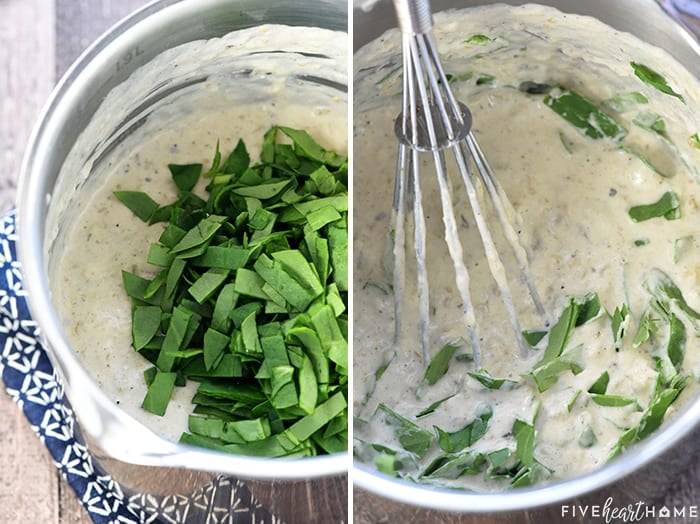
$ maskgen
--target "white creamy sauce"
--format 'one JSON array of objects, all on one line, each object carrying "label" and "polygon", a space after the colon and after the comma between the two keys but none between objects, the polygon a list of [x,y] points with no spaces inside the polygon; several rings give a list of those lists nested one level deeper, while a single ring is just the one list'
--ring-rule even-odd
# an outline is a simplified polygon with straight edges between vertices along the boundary
[{"label": "white creamy sauce", "polygon": [[[651,297],[641,284],[653,268],[660,268],[680,287],[689,305],[700,310],[700,249],[690,241],[674,262],[675,239],[699,233],[700,184],[693,166],[700,166],[700,151],[688,144],[700,121],[700,84],[666,53],[590,18],[563,14],[551,8],[532,5],[515,8],[501,5],[434,15],[436,43],[457,98],[468,104],[474,116],[473,129],[522,224],[521,242],[530,254],[530,270],[553,323],[573,296],[578,298],[595,291],[607,313],[626,303],[631,311],[620,347],[616,352],[608,313],[574,330],[567,347],[583,369],[579,374],[561,372],[555,385],[541,394],[527,374],[543,355],[542,345],[522,359],[495,283],[490,275],[463,184],[452,169],[452,190],[481,342],[482,366],[493,377],[517,381],[516,389],[489,390],[467,374],[474,365],[452,358],[448,373],[419,396],[415,393],[424,373],[417,319],[411,242],[408,246],[403,332],[399,346],[394,351],[390,217],[397,149],[393,123],[401,107],[400,36],[393,30],[355,53],[354,144],[354,394],[356,457],[372,464],[378,454],[362,443],[377,443],[401,451],[396,434],[376,409],[380,402],[432,433],[434,425],[451,433],[464,427],[488,405],[493,412],[486,434],[468,449],[485,453],[517,446],[512,431],[515,418],[536,425],[535,457],[556,479],[578,475],[604,464],[624,430],[637,424],[651,399],[657,375],[653,356],[666,357],[667,327],[636,348],[632,340]],[[424,202],[428,232],[428,268],[431,296],[431,355],[446,343],[466,334],[461,303],[445,242],[442,214],[430,155],[422,164]],[[603,109],[602,100],[631,91],[643,93],[650,101],[623,112],[605,110],[629,131],[622,144],[641,155],[669,177],[662,177],[611,139],[591,140],[543,103],[543,96],[521,93],[517,87],[524,81],[545,82],[577,91]],[[688,385],[666,414],[667,419],[697,393],[700,368],[700,338],[688,318],[679,313],[687,332],[682,372],[690,374]],[[681,219],[657,218],[635,224],[627,214],[631,207],[655,202],[668,190],[680,197]],[[501,238],[497,235],[524,329],[543,329],[543,321],[536,315]],[[635,77],[630,61],[641,62],[662,73],[686,103],[656,90]],[[586,391],[605,370],[611,378],[605,394],[634,398],[639,404],[615,407],[597,405]],[[496,490],[508,487],[508,481],[488,479],[483,474],[436,481],[475,490]],[[631,122],[642,112],[657,112],[666,122],[665,140]],[[404,460],[403,474],[413,477],[442,452],[435,443],[417,467]],[[416,419],[416,415],[433,403],[454,394],[430,415]],[[588,448],[579,444],[579,437],[590,428],[597,441]],[[492,39],[481,43],[466,42],[475,33]],[[374,377],[395,351],[395,356],[378,381]],[[486,217],[494,230],[497,226],[493,213]],[[494,81],[476,84],[490,74]],[[468,345],[456,354],[470,352]]]},{"label": "white creamy sauce", "polygon": [[[264,132],[276,124],[305,130],[325,148],[345,154],[347,150],[347,97],[343,89],[321,84],[307,78],[321,78],[341,86],[347,83],[346,34],[316,28],[267,25],[232,33],[220,39],[190,43],[160,55],[111,92],[65,163],[52,206],[50,227],[52,292],[65,329],[82,362],[103,391],[125,411],[161,435],[176,440],[186,428],[195,382],[176,390],[164,417],[155,416],[140,408],[146,389],[142,373],[152,365],[131,349],[131,306],[121,281],[122,268],[146,277],[154,276],[157,269],[145,263],[149,246],[159,238],[164,225],[147,226],[112,195],[115,190],[144,191],[161,204],[171,203],[177,196],[167,164],[203,163],[205,172],[210,167],[218,140],[224,159],[242,138],[254,162],[258,159]],[[153,105],[146,122],[120,142],[111,152],[105,137],[158,85],[168,78],[174,85],[207,75],[207,80],[180,90]]]}]

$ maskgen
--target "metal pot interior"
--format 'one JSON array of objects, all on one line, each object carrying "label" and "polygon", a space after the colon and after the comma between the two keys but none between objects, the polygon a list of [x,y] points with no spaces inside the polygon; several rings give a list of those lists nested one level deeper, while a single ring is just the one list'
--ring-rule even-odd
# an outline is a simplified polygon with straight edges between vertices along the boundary
[{"label": "metal pot interior", "polygon": [[[696,400],[684,408],[677,416],[654,435],[603,467],[583,476],[536,487],[520,488],[501,493],[478,493],[441,489],[390,478],[357,461],[353,465],[353,480],[357,486],[373,494],[402,503],[446,511],[469,512],[496,512],[519,511],[597,493],[598,498],[590,501],[596,503],[613,493],[634,502],[645,495],[644,490],[653,489],[664,481],[658,472],[667,468],[659,464],[681,464],[680,455],[692,449],[689,436],[700,417],[700,400]],[[653,0],[623,0],[615,2],[592,0],[585,2],[574,0],[543,0],[538,3],[554,7],[564,12],[590,16],[596,18],[618,30],[628,32],[649,43],[666,50],[696,77],[700,78],[700,49],[697,38],[692,35],[663,10],[660,3]],[[356,5],[354,11],[354,35],[353,42],[355,51],[396,25],[394,9],[390,1],[378,1],[365,10]],[[495,3],[481,0],[432,0],[433,12],[455,8],[463,8]],[[640,487],[634,494],[621,494],[615,483],[624,477],[633,478],[624,484]],[[500,3],[519,5],[530,3],[524,0],[509,0]],[[355,100],[362,100],[362,94],[355,91]],[[653,483],[648,480],[650,470],[655,476]]]}]

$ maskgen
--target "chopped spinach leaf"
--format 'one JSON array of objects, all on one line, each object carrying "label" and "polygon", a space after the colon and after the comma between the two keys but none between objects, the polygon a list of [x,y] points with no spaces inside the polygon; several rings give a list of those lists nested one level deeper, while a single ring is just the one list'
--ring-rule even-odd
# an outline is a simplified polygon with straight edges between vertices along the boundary
[{"label": "chopped spinach leaf", "polygon": [[471,446],[484,436],[488,428],[488,423],[493,414],[491,407],[485,407],[475,418],[461,429],[454,432],[447,432],[436,426],[434,427],[437,437],[438,444],[443,451],[450,453],[458,452],[467,447]]},{"label": "chopped spinach leaf", "polygon": [[547,344],[543,357],[534,366],[534,368],[541,367],[561,355],[569,340],[572,332],[577,322],[580,306],[574,299],[570,299],[569,304],[564,310],[557,321],[549,332]]},{"label": "chopped spinach leaf", "polygon": [[484,386],[485,388],[493,390],[499,390],[505,385],[506,389],[512,389],[518,385],[516,381],[505,379],[497,379],[490,376],[486,370],[481,370],[479,373],[469,372],[468,375],[476,380]]},{"label": "chopped spinach leaf", "polygon": [[655,268],[649,272],[643,284],[644,288],[655,298],[657,304],[668,317],[670,310],[670,303],[674,304],[683,312],[693,325],[696,333],[700,333],[700,313],[695,310],[688,304],[679,288],[668,275],[659,269]]},{"label": "chopped spinach leaf", "polygon": [[245,144],[241,138],[235,147],[223,164],[219,169],[220,174],[226,174],[243,175],[250,165],[250,157],[247,151]]},{"label": "chopped spinach leaf", "polygon": [[671,378],[666,381],[661,373],[658,374],[656,388],[653,396],[647,408],[643,413],[638,424],[630,428],[621,435],[608,458],[610,460],[632,445],[647,437],[653,432],[660,427],[664,419],[666,413],[671,404],[675,401],[688,383],[689,377],[684,375],[676,374]]},{"label": "chopped spinach leaf", "polygon": [[676,374],[670,381],[667,386],[658,388],[649,406],[642,416],[637,431],[637,437],[641,439],[646,437],[659,427],[668,408],[675,400],[689,382],[689,377],[684,375]]},{"label": "chopped spinach leaf", "polygon": [[649,219],[663,217],[667,220],[675,220],[679,219],[681,215],[680,206],[680,202],[675,192],[671,191],[667,191],[658,201],[650,204],[635,206],[629,209],[628,213],[631,219],[635,222],[645,221]]},{"label": "chopped spinach leaf", "polygon": [[700,136],[697,134],[699,133],[695,133],[689,137],[688,141],[691,146],[697,149],[700,149]]},{"label": "chopped spinach leaf", "polygon": [[601,395],[605,395],[609,382],[609,375],[608,371],[604,371],[594,383],[590,387],[588,390],[589,393]]},{"label": "chopped spinach leaf", "polygon": [[432,386],[441,378],[445,375],[449,368],[450,361],[457,350],[463,346],[462,341],[456,341],[445,344],[431,360],[426,369],[419,389],[425,386]]},{"label": "chopped spinach leaf", "polygon": [[513,424],[512,428],[512,432],[516,442],[516,454],[519,460],[527,467],[529,467],[533,465],[535,461],[534,454],[536,439],[536,435],[534,426],[520,419],[516,419]]},{"label": "chopped spinach leaf", "polygon": [[113,195],[126,206],[137,216],[143,221],[148,223],[157,211],[159,208],[159,204],[148,195],[146,193],[135,191],[115,191]]},{"label": "chopped spinach leaf", "polygon": [[587,136],[594,139],[608,138],[618,142],[622,140],[627,134],[627,130],[619,124],[609,115],[600,109],[591,101],[574,91],[567,90],[556,94],[549,94],[545,96],[544,103],[568,122]]},{"label": "chopped spinach leaf", "polygon": [[567,152],[567,153],[572,154],[574,151],[573,146],[573,142],[569,139],[566,136],[563,132],[559,133],[560,140],[564,148]]},{"label": "chopped spinach leaf", "polygon": [[613,339],[618,349],[621,341],[624,337],[625,331],[628,323],[629,313],[628,305],[624,304],[616,308],[610,317],[612,322],[611,327],[613,335]]},{"label": "chopped spinach leaf", "polygon": [[582,298],[581,301],[576,301],[579,307],[575,325],[577,327],[585,324],[598,317],[602,309],[599,297],[597,293],[589,293]]},{"label": "chopped spinach leaf", "polygon": [[424,457],[428,450],[432,444],[434,437],[432,433],[421,428],[413,422],[397,413],[384,404],[379,404],[377,409],[383,418],[385,424],[393,428],[395,434],[401,445],[405,450],[415,454],[420,458]]},{"label": "chopped spinach leaf", "polygon": [[467,70],[467,72],[456,74],[452,74],[448,73],[446,76],[449,83],[461,82],[469,80],[473,77],[473,72]]},{"label": "chopped spinach leaf", "polygon": [[347,447],[348,358],[347,353],[347,158],[324,149],[304,131],[275,126],[264,134],[260,163],[254,165],[242,139],[223,162],[218,142],[211,167],[205,174],[207,199],[194,194],[203,170],[200,164],[168,165],[178,196],[174,202],[162,207],[144,192],[118,191],[114,195],[145,223],[166,222],[158,242],[149,247],[147,261],[161,269],[151,280],[123,270],[122,277],[125,289],[133,303],[132,346],[157,365],[144,375],[148,388],[142,407],[163,416],[175,385],[189,379],[200,382],[188,433],[183,434],[180,441],[223,451],[257,456],[294,457],[341,452]]},{"label": "chopped spinach leaf", "polygon": [[455,479],[464,475],[477,474],[483,471],[486,465],[487,458],[484,454],[471,450],[465,450],[460,452],[443,454],[434,459],[421,473],[421,478],[431,479],[442,478]]},{"label": "chopped spinach leaf", "polygon": [[388,358],[378,367],[374,374],[374,381],[371,385],[364,398],[362,402],[362,406],[366,405],[374,393],[378,383],[393,361],[396,355],[396,351],[392,351]]},{"label": "chopped spinach leaf", "polygon": [[633,122],[637,126],[655,133],[662,134],[666,132],[666,124],[662,117],[659,114],[651,112],[642,112],[636,116]]},{"label": "chopped spinach leaf", "polygon": [[[559,374],[568,370],[575,374],[581,373],[582,369],[575,354],[581,346],[575,348],[568,352],[564,352],[573,331],[579,320],[582,305],[572,298],[558,320],[549,332],[547,343],[543,356],[533,367],[529,374],[537,385],[539,392],[544,392],[557,382]],[[595,301],[592,297],[585,300],[583,304],[583,310],[595,309]],[[585,313],[582,320],[587,317],[589,313]]]},{"label": "chopped spinach leaf", "polygon": [[195,186],[200,176],[202,168],[202,164],[188,164],[186,165],[170,164],[168,166],[174,182],[180,191],[186,192],[191,191]]},{"label": "chopped spinach leaf", "polygon": [[482,45],[495,40],[483,34],[474,34],[464,41],[466,43],[471,44]]},{"label": "chopped spinach leaf", "polygon": [[476,85],[491,85],[495,79],[495,76],[490,74],[483,74],[478,77],[476,81]]},{"label": "chopped spinach leaf", "polygon": [[631,111],[641,104],[648,104],[649,100],[645,95],[637,91],[632,91],[634,92],[621,93],[603,101],[603,104],[614,111],[621,113]]},{"label": "chopped spinach leaf", "polygon": [[432,403],[426,408],[420,411],[416,416],[416,418],[421,418],[429,415],[435,412],[436,409],[445,402],[455,396],[453,394],[438,400]]},{"label": "chopped spinach leaf", "polygon": [[601,394],[591,393],[590,397],[592,401],[601,406],[610,407],[622,407],[634,404],[638,406],[637,401],[633,398],[616,395]]},{"label": "chopped spinach leaf", "polygon": [[678,263],[683,257],[691,253],[700,251],[700,234],[691,234],[679,238],[674,241],[674,248],[673,259],[674,263]]},{"label": "chopped spinach leaf", "polygon": [[650,339],[651,336],[658,331],[658,324],[657,326],[658,319],[656,319],[651,316],[651,312],[647,311],[640,320],[638,328],[633,340],[633,347],[638,347]]},{"label": "chopped spinach leaf", "polygon": [[665,78],[661,74],[647,66],[633,61],[629,63],[632,67],[636,76],[645,83],[665,94],[676,97],[683,102],[685,102],[684,97],[678,93],[670,86]]},{"label": "chopped spinach leaf", "polygon": [[570,414],[577,400],[581,394],[583,392],[580,390],[576,390],[576,391],[572,397],[567,404],[567,410]]},{"label": "chopped spinach leaf", "polygon": [[174,389],[177,374],[174,372],[165,372],[157,370],[148,387],[148,391],[142,403],[142,407],[146,410],[160,416],[164,415]]},{"label": "chopped spinach leaf", "polygon": [[530,331],[523,331],[522,333],[523,337],[527,344],[532,347],[536,347],[543,338],[547,335],[547,331],[537,330],[532,330]]},{"label": "chopped spinach leaf", "polygon": [[391,476],[395,476],[397,470],[401,469],[400,463],[394,454],[382,453],[377,455],[375,459],[375,465],[380,472]]},{"label": "chopped spinach leaf", "polygon": [[671,313],[669,327],[669,335],[667,345],[667,354],[671,363],[678,372],[680,372],[685,353],[686,331],[685,324],[673,313]]},{"label": "chopped spinach leaf", "polygon": [[579,361],[580,359],[578,355],[582,347],[580,345],[563,353],[557,357],[540,366],[533,368],[529,375],[532,377],[536,384],[540,393],[544,392],[553,386],[558,380],[559,375],[565,371],[569,371],[575,375],[579,374],[583,369]]},{"label": "chopped spinach leaf", "polygon": [[583,448],[589,448],[593,446],[597,443],[597,439],[595,434],[590,426],[586,426],[586,427],[579,437],[578,444]]},{"label": "chopped spinach leaf", "polygon": [[147,345],[159,331],[161,324],[161,309],[156,306],[137,306],[133,309],[132,332],[132,345],[137,352],[147,346]]}]

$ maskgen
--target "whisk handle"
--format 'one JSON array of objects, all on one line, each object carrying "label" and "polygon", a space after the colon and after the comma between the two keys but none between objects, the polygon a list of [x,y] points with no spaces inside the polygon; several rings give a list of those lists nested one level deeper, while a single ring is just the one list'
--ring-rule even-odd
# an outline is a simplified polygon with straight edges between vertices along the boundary
[{"label": "whisk handle", "polygon": [[403,34],[425,34],[431,31],[433,24],[430,0],[393,0],[400,29]]}]

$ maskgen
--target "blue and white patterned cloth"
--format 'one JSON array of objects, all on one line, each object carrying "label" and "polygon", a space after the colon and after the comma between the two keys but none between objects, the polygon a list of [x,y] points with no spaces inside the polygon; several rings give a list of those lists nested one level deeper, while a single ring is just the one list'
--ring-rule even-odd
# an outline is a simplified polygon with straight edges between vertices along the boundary
[{"label": "blue and white patterned cloth", "polygon": [[7,391],[27,417],[33,429],[53,457],[55,464],[72,488],[94,522],[98,524],[156,522],[196,522],[277,523],[281,522],[258,504],[244,485],[236,480],[222,476],[198,492],[189,496],[156,497],[141,493],[126,493],[116,481],[99,470],[86,446],[76,438],[73,412],[44,348],[38,339],[39,328],[30,316],[22,283],[21,267],[16,257],[16,243],[15,214],[14,210],[0,220],[0,375]]}]

